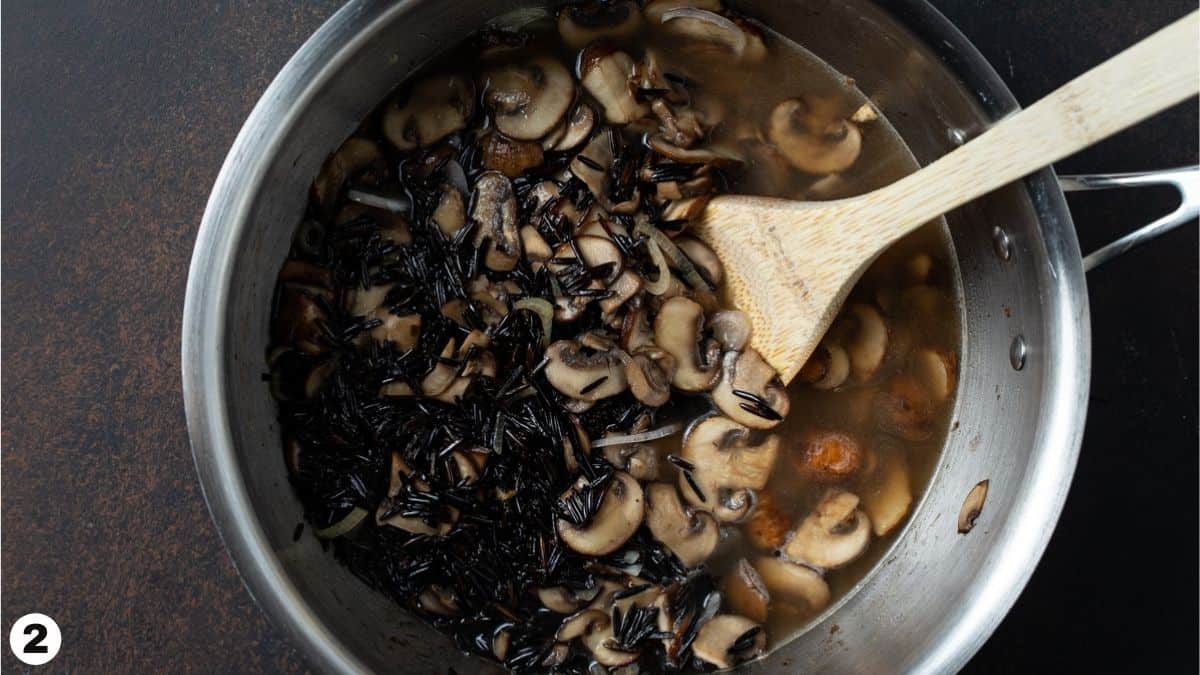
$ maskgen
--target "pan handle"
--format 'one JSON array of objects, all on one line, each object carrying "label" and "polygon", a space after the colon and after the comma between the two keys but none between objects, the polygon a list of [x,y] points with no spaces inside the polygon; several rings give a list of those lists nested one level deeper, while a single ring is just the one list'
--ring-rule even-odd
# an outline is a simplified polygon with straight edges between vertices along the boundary
[{"label": "pan handle", "polygon": [[1155,171],[1124,173],[1061,176],[1057,179],[1061,188],[1066,192],[1159,185],[1171,185],[1180,193],[1180,204],[1175,210],[1132,232],[1096,250],[1084,257],[1083,264],[1085,271],[1089,271],[1123,254],[1134,247],[1153,239],[1197,218],[1200,213],[1200,165]]}]

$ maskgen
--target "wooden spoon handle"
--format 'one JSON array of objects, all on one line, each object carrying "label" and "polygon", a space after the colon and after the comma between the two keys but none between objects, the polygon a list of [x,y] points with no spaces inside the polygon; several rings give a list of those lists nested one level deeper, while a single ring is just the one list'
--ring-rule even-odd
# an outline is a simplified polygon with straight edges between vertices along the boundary
[{"label": "wooden spoon handle", "polygon": [[939,215],[1076,152],[1200,92],[1200,12],[1193,12],[1080,76],[1025,109],[997,123],[986,132],[915,173],[867,196],[870,215],[862,221],[884,246]]}]

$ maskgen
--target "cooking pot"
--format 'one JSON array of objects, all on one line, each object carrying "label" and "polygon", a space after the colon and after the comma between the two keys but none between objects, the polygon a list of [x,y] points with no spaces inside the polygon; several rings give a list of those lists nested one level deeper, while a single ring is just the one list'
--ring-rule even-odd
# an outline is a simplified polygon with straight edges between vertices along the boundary
[{"label": "cooking pot", "polygon": [[[246,585],[265,611],[319,669],[332,672],[487,672],[494,667],[460,653],[446,640],[353,577],[312,537],[291,536],[303,510],[288,484],[273,401],[262,380],[273,286],[319,164],[396,84],[436,54],[502,14],[509,22],[539,11],[543,3],[476,0],[458,2],[353,0],[330,19],[297,53],[275,79],[238,135],[209,200],[192,260],[183,325],[183,384],[194,457],[211,513]],[[963,308],[961,374],[953,427],[929,487],[881,563],[803,635],[763,660],[743,667],[746,672],[946,672],[962,666],[996,627],[1029,578],[1051,534],[1075,468],[1084,424],[1089,382],[1090,338],[1083,262],[1060,184],[1049,168],[947,214]],[[862,0],[746,1],[738,6],[825,59],[876,101],[923,165],[937,158],[1017,108],[1014,98],[989,65],[948,21],[921,0],[873,4]],[[978,525],[967,535],[956,532],[958,510],[971,487],[987,478],[991,485]],[[1195,202],[1090,260],[1095,263],[1150,234],[1195,217]],[[1073,178],[1068,187],[1085,188],[1152,181],[1153,176]]]}]

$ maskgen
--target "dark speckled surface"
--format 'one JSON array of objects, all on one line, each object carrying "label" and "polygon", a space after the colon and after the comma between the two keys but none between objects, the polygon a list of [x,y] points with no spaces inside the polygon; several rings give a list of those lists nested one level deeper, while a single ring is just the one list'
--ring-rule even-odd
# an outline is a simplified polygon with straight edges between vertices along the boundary
[{"label": "dark speckled surface", "polygon": [[[49,667],[25,669],[4,649],[3,672],[304,672],[305,664],[264,620],[239,581],[208,518],[188,450],[179,385],[179,329],[188,260],[205,200],[225,153],[254,102],[294,49],[336,8],[336,3],[55,2],[29,0],[6,2],[2,34],[3,110],[2,300],[4,309],[2,408],[3,478],[3,631],[28,610],[50,613],[63,628],[63,651]],[[1197,234],[1194,225],[1090,275],[1095,342],[1093,402],[1080,469],[1062,523],[1039,570],[1012,614],[968,669],[974,672],[1161,672],[1194,669],[1196,656]],[[939,0],[940,6],[993,62],[1024,104],[1196,5],[1186,0],[1027,3]],[[1063,170],[1134,170],[1196,162],[1196,107],[1193,102],[1060,165]],[[1102,243],[1169,202],[1161,194],[1072,199],[1085,250]],[[1132,509],[1153,502],[1151,516]]]}]

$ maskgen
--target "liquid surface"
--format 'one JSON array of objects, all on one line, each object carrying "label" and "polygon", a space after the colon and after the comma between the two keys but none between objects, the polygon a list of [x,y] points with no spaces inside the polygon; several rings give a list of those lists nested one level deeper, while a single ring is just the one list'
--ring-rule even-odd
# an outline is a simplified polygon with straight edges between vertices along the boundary
[{"label": "liquid surface", "polygon": [[[742,631],[745,644],[765,638],[757,652],[742,644],[747,655],[769,652],[790,641],[869,572],[899,532],[929,479],[947,432],[957,379],[959,325],[950,252],[941,230],[932,224],[888,250],[863,277],[812,362],[787,389],[786,419],[765,432],[777,436],[778,451],[765,485],[752,491],[753,508],[741,518],[719,523],[720,540],[700,568],[722,592],[721,615],[750,611],[734,581],[747,567],[767,592],[762,635]],[[672,103],[675,112],[697,111],[706,130],[696,147],[718,149],[738,160],[714,170],[718,191],[812,200],[853,196],[885,185],[918,168],[900,138],[848,79],[799,46],[759,25],[744,28],[765,47],[764,59],[747,58],[744,43],[704,39],[662,26],[697,18],[686,14],[657,25],[645,17],[636,31],[604,36],[605,43],[628,54],[637,65],[651,61],[686,93],[686,101]],[[355,572],[457,638],[460,647],[499,658],[516,671],[525,667],[497,653],[497,632],[475,639],[457,616],[456,601],[432,586],[421,592],[391,590],[380,557],[403,557],[406,544],[386,523],[395,513],[371,515],[388,483],[414,469],[397,469],[395,449],[363,447],[349,432],[325,434],[318,449],[312,416],[331,415],[332,388],[343,387],[345,362],[320,345],[329,337],[298,340],[300,319],[286,311],[286,293],[299,282],[285,265],[274,323],[276,339],[270,358],[281,407],[289,465],[311,522]],[[331,238],[370,215],[368,227],[386,233],[415,227],[402,202],[421,198],[392,188],[393,179],[384,168],[380,178],[345,170],[334,180],[318,176],[308,220],[300,228],[292,257],[323,266]],[[837,136],[847,117],[862,145],[851,163],[835,172],[804,171],[788,158],[772,125],[778,105],[795,99],[829,117],[826,135]],[[495,35],[485,41],[484,57],[478,40],[457,48],[425,69],[433,77],[459,73],[480,81],[480,72],[548,57],[573,66],[577,82],[587,67],[578,47],[565,46],[553,24],[524,25],[520,42],[509,49],[497,49]],[[420,140],[420,126],[412,123],[413,148],[399,148],[386,132],[390,100],[365,121],[355,136],[382,147],[387,163],[410,171],[433,154]],[[689,491],[679,433],[649,441],[659,483],[673,485],[700,512],[709,500]],[[695,416],[719,409],[704,395],[677,395],[652,416],[655,429],[693,422]],[[817,599],[771,579],[766,569],[778,563],[828,590]],[[513,629],[500,627],[517,652],[529,651],[543,667],[554,650]],[[627,142],[638,143],[663,133],[660,121],[611,125]],[[335,262],[327,302],[355,307],[367,291],[336,291],[339,269]],[[421,394],[420,389],[396,379],[380,388],[380,401]],[[484,169],[473,166],[469,148],[455,146],[452,151],[472,184]],[[519,195],[547,175],[536,165],[512,181]],[[845,557],[828,551],[866,531],[864,547]],[[330,437],[365,460],[346,460],[329,449]],[[418,539],[436,536],[435,518],[416,525]],[[321,245],[306,246],[305,229],[321,229]],[[584,92],[580,96],[603,118],[604,103]],[[695,30],[728,27],[701,17]],[[658,664],[654,667],[703,665],[699,654],[690,662]],[[819,536],[815,545],[802,546],[805,531]],[[569,337],[571,329],[555,325],[554,338]],[[487,108],[487,78],[477,108]],[[395,262],[407,254],[402,246],[387,259]],[[434,354],[421,378],[438,368]],[[505,432],[487,427],[489,439]],[[599,413],[579,413],[586,422]],[[404,84],[398,97],[412,96]]]}]

